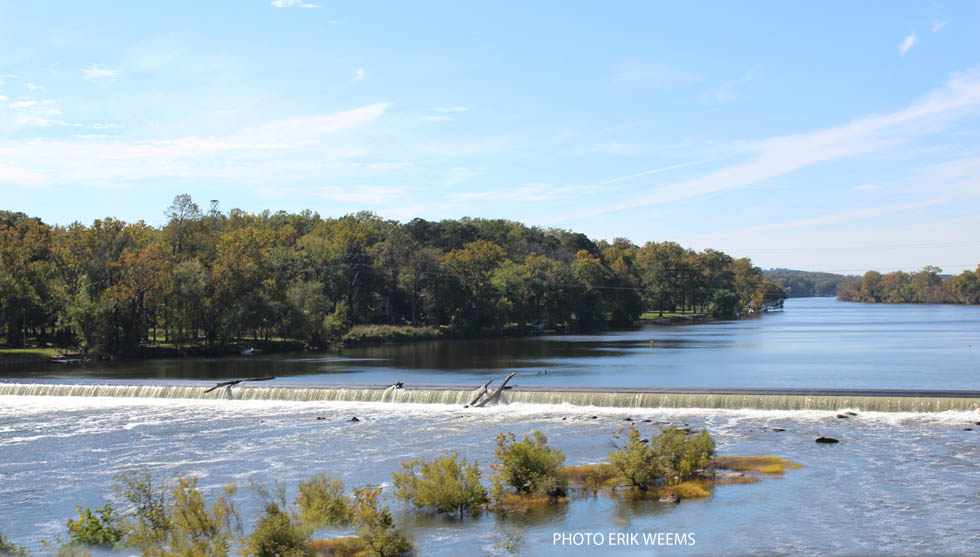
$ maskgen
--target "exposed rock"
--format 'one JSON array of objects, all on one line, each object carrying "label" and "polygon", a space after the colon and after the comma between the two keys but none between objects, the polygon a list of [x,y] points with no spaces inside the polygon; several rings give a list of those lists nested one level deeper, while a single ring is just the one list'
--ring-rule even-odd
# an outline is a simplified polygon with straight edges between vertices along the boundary
[{"label": "exposed rock", "polygon": [[963,428],[963,431],[973,431],[973,428],[969,427],[965,427],[967,428]]},{"label": "exposed rock", "polygon": [[352,417],[350,421],[353,422],[357,422],[361,421],[360,419],[355,416],[353,417]]},{"label": "exposed rock", "polygon": [[665,503],[670,503],[675,504],[680,502],[680,498],[676,494],[672,493],[662,497],[658,501]]},{"label": "exposed rock", "polygon": [[[650,419],[645,419],[641,421],[644,423],[650,423],[653,421]],[[980,422],[978,422],[978,425],[980,425]]]},{"label": "exposed rock", "polygon": [[623,420],[625,421],[629,421],[630,422],[634,421],[632,417],[627,417]]},{"label": "exposed rock", "polygon": [[318,421],[326,420],[326,417],[322,416],[317,416],[316,419]]},{"label": "exposed rock", "polygon": [[830,437],[820,436],[822,437],[818,437],[815,441],[816,443],[825,444],[832,444],[839,443],[839,440]]},{"label": "exposed rock", "polygon": [[844,414],[838,414],[837,413],[836,418],[841,419],[848,419],[849,417],[848,415]]},{"label": "exposed rock", "polygon": [[771,429],[774,432],[782,432],[786,431],[784,428],[776,427]]},{"label": "exposed rock", "polygon": [[594,420],[598,419],[598,416],[593,416],[590,418]]},{"label": "exposed rock", "polygon": [[846,414],[853,417],[858,416],[858,413],[852,411],[848,411],[844,413]]}]

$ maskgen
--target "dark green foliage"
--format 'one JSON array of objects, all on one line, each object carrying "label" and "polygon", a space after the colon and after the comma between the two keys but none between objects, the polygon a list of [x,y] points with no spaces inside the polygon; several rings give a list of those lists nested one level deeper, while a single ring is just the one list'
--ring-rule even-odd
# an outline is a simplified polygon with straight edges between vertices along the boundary
[{"label": "dark green foliage", "polygon": [[67,526],[72,542],[84,545],[112,547],[118,544],[125,537],[121,518],[108,502],[104,507],[94,512],[86,506],[83,510],[80,504],[77,508],[79,516],[77,520],[68,520]]},{"label": "dark green foliage", "polygon": [[[348,339],[410,340],[429,336],[431,331],[470,335],[539,329],[582,331],[634,325],[645,310],[729,312],[732,303],[719,303],[716,293],[729,290],[739,297],[734,306],[761,309],[780,300],[783,292],[748,261],[711,250],[696,252],[670,242],[651,242],[641,247],[623,239],[600,243],[572,231],[535,228],[507,220],[469,219],[399,223],[365,212],[325,220],[314,213],[203,213],[188,195],[179,195],[165,212],[169,222],[161,228],[109,219],[54,228],[24,215],[0,213],[0,336],[7,345],[49,344],[102,357],[135,356],[157,351],[172,354],[214,352],[285,338],[318,350]],[[383,331],[359,328],[367,326],[394,327]]]},{"label": "dark green foliage", "polygon": [[974,271],[964,270],[961,274],[951,277],[941,275],[942,269],[932,266],[928,266],[920,271],[909,273],[899,271],[888,273],[883,275],[875,271],[869,271],[860,278],[840,284],[837,291],[838,299],[845,301],[873,303],[935,303],[980,304],[980,266]]},{"label": "dark green foliage", "polygon": [[547,438],[541,431],[536,430],[518,442],[512,432],[506,434],[502,433],[497,436],[497,447],[495,451],[498,461],[491,466],[496,473],[495,489],[499,494],[505,486],[514,489],[517,493],[555,498],[566,494],[567,480],[562,470],[565,457],[561,451],[547,445]]},{"label": "dark green foliage", "polygon": [[610,462],[617,471],[622,482],[629,487],[645,492],[659,485],[677,483],[695,477],[697,471],[703,469],[714,454],[715,447],[713,440],[706,430],[690,435],[671,425],[650,439],[643,439],[636,427],[632,426],[616,435],[616,437],[625,437],[625,445],[620,449],[610,454]]},{"label": "dark green foliage", "polygon": [[403,472],[392,474],[397,498],[416,507],[443,512],[458,512],[461,516],[465,510],[472,509],[487,502],[487,491],[480,483],[480,472],[476,463],[469,464],[455,453],[435,458],[431,461],[417,460],[406,461],[402,463]]},{"label": "dark green foliage", "polygon": [[0,557],[26,557],[29,555],[26,549],[13,543],[0,532]]},{"label": "dark green foliage", "polygon": [[309,532],[296,522],[294,518],[284,511],[275,503],[270,502],[266,506],[264,515],[260,518],[248,540],[248,547],[254,557],[310,557],[314,555],[313,551],[309,545]]},{"label": "dark green foliage", "polygon": [[787,298],[808,297],[826,297],[835,296],[840,284],[854,280],[856,276],[821,272],[815,272],[785,269],[772,269],[762,271],[764,277],[772,281],[782,288]]}]

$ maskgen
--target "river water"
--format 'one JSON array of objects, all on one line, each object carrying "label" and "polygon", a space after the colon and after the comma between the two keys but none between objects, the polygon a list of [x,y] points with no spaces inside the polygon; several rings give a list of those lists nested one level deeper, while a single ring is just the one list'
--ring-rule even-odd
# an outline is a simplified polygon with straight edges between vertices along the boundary
[{"label": "river water", "polygon": [[[574,499],[556,511],[527,517],[483,515],[462,520],[411,513],[389,499],[398,521],[414,538],[422,555],[506,554],[505,544],[521,555],[692,554],[977,554],[980,541],[980,412],[859,412],[854,418],[838,419],[833,411],[804,410],[621,408],[534,404],[468,409],[456,405],[332,401],[224,400],[42,396],[0,396],[0,532],[42,554],[41,540],[66,535],[64,524],[79,504],[96,507],[111,499],[112,478],[121,471],[144,468],[161,477],[195,474],[210,494],[227,482],[282,481],[292,496],[298,483],[320,471],[343,478],[348,489],[368,484],[387,486],[402,460],[458,451],[488,471],[497,432],[542,430],[573,464],[603,461],[613,448],[611,435],[631,418],[706,427],[717,439],[719,455],[773,454],[799,461],[804,467],[756,484],[717,486],[712,497],[673,505],[608,497]],[[122,379],[143,383],[291,371],[296,375],[274,381],[314,383],[411,381],[471,384],[515,367],[543,385],[661,385],[977,389],[978,307],[872,306],[809,299],[788,301],[785,312],[748,320],[676,327],[653,327],[595,336],[459,342],[353,350],[332,358],[264,358],[113,366],[36,372],[29,381],[62,382]],[[694,533],[695,545],[663,547],[555,546],[554,535],[564,533]],[[256,514],[256,498],[244,488],[239,494],[245,516]],[[839,438],[837,446],[813,443],[820,434]],[[645,434],[656,426],[639,424]]]}]

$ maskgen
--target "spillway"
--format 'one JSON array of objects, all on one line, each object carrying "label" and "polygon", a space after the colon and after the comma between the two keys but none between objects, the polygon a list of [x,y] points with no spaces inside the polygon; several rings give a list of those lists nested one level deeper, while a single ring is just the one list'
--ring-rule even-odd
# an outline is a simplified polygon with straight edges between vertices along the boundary
[{"label": "spillway", "polygon": [[[980,391],[890,390],[846,390],[703,388],[590,388],[557,387],[517,387],[505,390],[500,400],[501,404],[520,403],[546,405],[570,405],[621,408],[687,408],[791,410],[836,410],[845,408],[885,412],[913,412],[970,411],[980,409]],[[460,386],[420,386],[386,391],[384,386],[236,386],[230,389],[219,389],[206,393],[208,386],[194,385],[4,383],[0,383],[0,396],[120,397],[127,398],[271,400],[315,402],[343,401],[465,405],[474,392],[472,388]]]}]

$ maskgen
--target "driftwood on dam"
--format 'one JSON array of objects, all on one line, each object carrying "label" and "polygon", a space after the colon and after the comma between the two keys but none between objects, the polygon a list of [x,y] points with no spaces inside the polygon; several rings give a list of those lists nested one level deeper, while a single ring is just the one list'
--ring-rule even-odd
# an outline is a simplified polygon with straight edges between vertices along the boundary
[{"label": "driftwood on dam", "polygon": [[509,380],[515,376],[517,372],[511,372],[497,389],[476,402],[471,404],[472,407],[481,407],[498,403],[501,393],[506,387]]},{"label": "driftwood on dam", "polygon": [[229,381],[221,382],[216,383],[216,385],[205,390],[204,393],[208,393],[222,387],[230,388],[243,382],[252,381],[263,381],[275,379],[277,377],[271,376],[265,376],[267,377],[253,378],[248,378]]},{"label": "driftwood on dam", "polygon": [[487,392],[489,386],[496,379],[491,379],[484,384],[481,388],[476,391],[474,395],[467,404],[466,407],[472,406],[476,404]]}]

